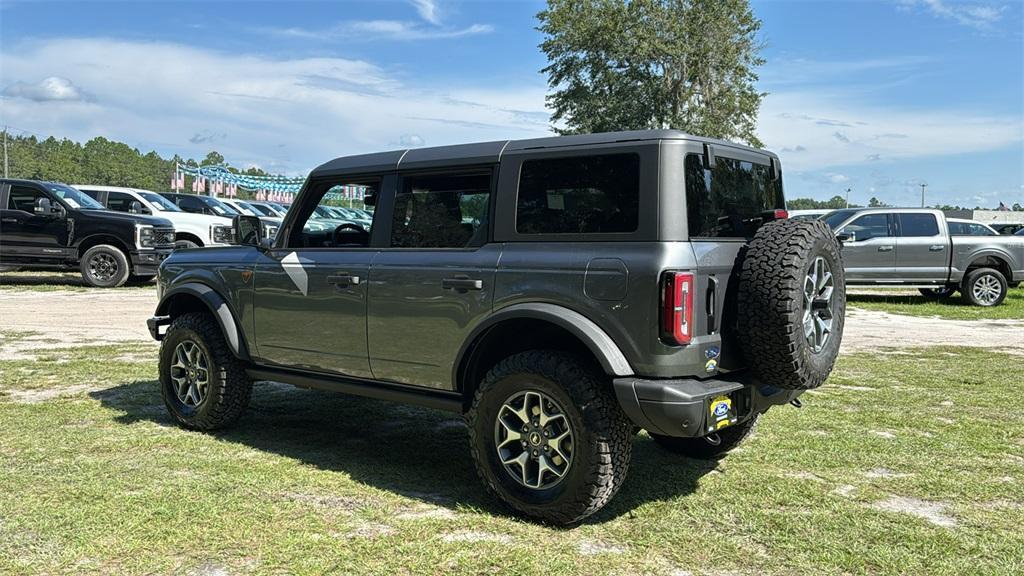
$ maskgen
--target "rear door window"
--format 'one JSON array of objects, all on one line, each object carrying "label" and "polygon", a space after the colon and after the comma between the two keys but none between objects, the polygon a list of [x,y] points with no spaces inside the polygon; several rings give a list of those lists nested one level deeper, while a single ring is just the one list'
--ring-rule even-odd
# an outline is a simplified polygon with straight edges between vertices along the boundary
[{"label": "rear door window", "polygon": [[478,173],[404,176],[396,199],[392,225],[391,246],[397,248],[462,248],[480,246],[485,243],[487,236],[487,218],[490,194],[491,172]]},{"label": "rear door window", "polygon": [[516,212],[516,231],[521,234],[590,234],[635,232],[638,228],[640,185],[640,155],[630,153],[527,160],[521,166]]},{"label": "rear door window", "polygon": [[688,154],[685,159],[687,211],[690,238],[751,238],[766,214],[785,207],[780,178],[772,178],[770,165],[717,156],[714,168],[706,169],[701,154]]},{"label": "rear door window", "polygon": [[933,214],[919,213],[901,213],[897,215],[901,237],[927,237],[939,235],[939,230],[936,218]]}]

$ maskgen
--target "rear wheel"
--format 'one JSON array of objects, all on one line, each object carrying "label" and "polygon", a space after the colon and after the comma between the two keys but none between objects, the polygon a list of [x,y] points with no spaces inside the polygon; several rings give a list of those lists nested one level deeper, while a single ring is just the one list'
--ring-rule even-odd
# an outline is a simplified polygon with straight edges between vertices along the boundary
[{"label": "rear wheel", "polygon": [[664,449],[687,457],[699,459],[713,459],[723,455],[737,446],[750,436],[756,426],[759,415],[756,416],[745,422],[719,431],[704,437],[696,438],[682,438],[665,436],[651,433],[651,437]]},{"label": "rear wheel", "polygon": [[162,397],[170,414],[185,427],[198,430],[213,430],[231,425],[241,416],[249,403],[253,383],[246,373],[244,364],[236,358],[229,349],[218,324],[208,313],[188,313],[174,318],[161,344],[159,370]]},{"label": "rear wheel", "polygon": [[953,295],[956,291],[956,286],[943,286],[945,287],[933,288],[920,288],[919,292],[924,296],[931,299],[944,299]]},{"label": "rear wheel", "polygon": [[557,351],[529,351],[509,357],[490,370],[477,391],[468,417],[472,452],[479,476],[490,491],[514,510],[528,517],[559,525],[572,524],[592,514],[605,505],[620,488],[626,476],[631,454],[631,427],[606,381],[595,370],[575,356]]},{"label": "rear wheel", "polygon": [[965,278],[961,290],[961,294],[965,302],[972,305],[987,307],[996,306],[1002,303],[1007,293],[1007,282],[1002,273],[995,269],[989,268],[979,268],[969,272]]},{"label": "rear wheel", "polygon": [[191,240],[183,238],[175,240],[174,247],[175,245],[175,249],[188,249],[200,247],[199,244]]},{"label": "rear wheel", "polygon": [[89,286],[106,288],[122,286],[128,279],[130,272],[127,256],[117,247],[110,245],[97,245],[88,249],[82,257],[80,265],[80,269],[84,280]]}]

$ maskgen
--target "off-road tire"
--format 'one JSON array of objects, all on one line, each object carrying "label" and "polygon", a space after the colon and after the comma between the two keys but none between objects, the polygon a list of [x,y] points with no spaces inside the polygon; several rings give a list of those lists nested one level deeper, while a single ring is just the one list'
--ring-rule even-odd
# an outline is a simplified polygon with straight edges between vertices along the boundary
[{"label": "off-road tire", "polygon": [[[991,307],[1000,305],[1004,300],[1007,294],[1008,289],[1007,282],[1004,275],[998,270],[991,268],[978,268],[968,272],[964,279],[960,290],[963,301],[970,305],[986,307]],[[987,281],[993,282],[998,286],[999,294],[994,300],[987,300],[979,298],[975,293],[975,288],[978,283]]]},{"label": "off-road tire", "polygon": [[174,249],[186,249],[197,248],[201,246],[193,241],[185,238],[176,239],[174,243]]},{"label": "off-road tire", "polygon": [[650,433],[651,436],[658,445],[671,452],[691,458],[708,460],[715,459],[722,456],[740,444],[752,434],[757,424],[760,415],[756,415],[746,422],[720,430],[717,434],[720,441],[716,446],[704,438],[683,438],[666,436]]},{"label": "off-road tire", "polygon": [[[159,357],[159,374],[162,398],[171,416],[184,427],[196,430],[210,431],[226,427],[236,422],[246,409],[252,392],[252,381],[246,373],[244,363],[238,360],[229,349],[218,324],[212,316],[206,313],[194,312],[181,315],[173,320],[162,342]],[[170,372],[177,344],[189,339],[199,345],[209,361],[210,380],[205,400],[196,407],[187,406],[179,400],[173,389]]]},{"label": "off-road tire", "polygon": [[[785,219],[770,222],[760,227],[749,245],[742,264],[737,298],[738,336],[745,356],[764,383],[784,389],[811,389],[820,386],[831,372],[837,357],[843,331],[845,310],[845,281],[840,245],[827,225],[818,221],[796,221]],[[809,345],[803,331],[805,304],[803,289],[806,276],[819,256],[829,265],[832,276],[832,332],[818,353]]]},{"label": "off-road tire", "polygon": [[953,295],[957,289],[955,286],[944,286],[946,287],[932,288],[920,288],[919,291],[921,295],[929,299],[938,300],[945,299]]},{"label": "off-road tire", "polygon": [[20,268],[16,266],[0,266],[0,273],[10,273],[19,271]]},{"label": "off-road tire", "polygon": [[[569,525],[580,521],[602,508],[621,487],[626,477],[631,457],[632,426],[622,411],[606,378],[587,363],[575,356],[564,352],[539,350],[519,353],[501,361],[488,372],[476,392],[467,420],[469,426],[471,451],[481,480],[491,493],[521,515],[554,525]],[[514,480],[501,464],[494,442],[496,418],[504,401],[515,393],[526,389],[539,391],[549,396],[561,405],[573,431],[573,456],[565,477],[559,483],[544,490],[527,488]]]},{"label": "off-road tire", "polygon": [[[130,267],[127,255],[118,248],[111,245],[100,244],[89,248],[83,255],[80,262],[80,269],[83,279],[89,286],[105,288],[120,287],[127,281],[130,275]],[[110,262],[116,268],[109,276],[97,274],[93,272],[93,260],[101,258]]]}]

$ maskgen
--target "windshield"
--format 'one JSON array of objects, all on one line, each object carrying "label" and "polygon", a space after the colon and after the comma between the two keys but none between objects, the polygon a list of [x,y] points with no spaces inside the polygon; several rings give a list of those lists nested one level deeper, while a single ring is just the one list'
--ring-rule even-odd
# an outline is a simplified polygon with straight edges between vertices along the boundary
[{"label": "windshield", "polygon": [[336,217],[324,206],[318,206],[314,210],[314,214],[317,218],[326,219],[331,219]]},{"label": "windshield", "polygon": [[239,212],[230,206],[214,198],[203,196],[198,197],[209,206],[217,215],[224,216],[230,216],[239,215]]},{"label": "windshield", "polygon": [[857,212],[857,210],[837,210],[827,214],[820,219],[835,231],[837,227]]},{"label": "windshield", "polygon": [[156,211],[177,212],[183,211],[177,206],[165,198],[156,193],[146,192],[138,192],[139,195],[150,203]]},{"label": "windshield", "polygon": [[248,203],[236,200],[234,204],[237,208],[238,211],[244,214],[255,216],[264,216],[261,212],[254,207],[249,204]]},{"label": "windshield", "polygon": [[260,204],[254,204],[250,203],[248,206],[258,211],[261,215],[270,216],[278,216],[270,207]]},{"label": "windshield", "polygon": [[66,203],[73,209],[95,209],[102,210],[106,208],[97,201],[78,190],[69,186],[58,184],[45,184],[47,188]]}]

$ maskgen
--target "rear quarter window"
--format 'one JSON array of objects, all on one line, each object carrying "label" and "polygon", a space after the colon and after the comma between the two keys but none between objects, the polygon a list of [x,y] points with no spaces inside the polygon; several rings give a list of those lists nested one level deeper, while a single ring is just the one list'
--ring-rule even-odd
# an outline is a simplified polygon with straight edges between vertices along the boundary
[{"label": "rear quarter window", "polygon": [[699,154],[687,154],[685,161],[687,212],[689,234],[691,238],[751,238],[767,212],[786,208],[780,180],[772,178],[770,166],[721,156],[717,156],[714,168],[706,169]]},{"label": "rear quarter window", "polygon": [[638,154],[629,153],[528,160],[521,167],[516,210],[516,231],[521,234],[579,234],[632,233],[638,229],[640,185],[640,159]]}]

